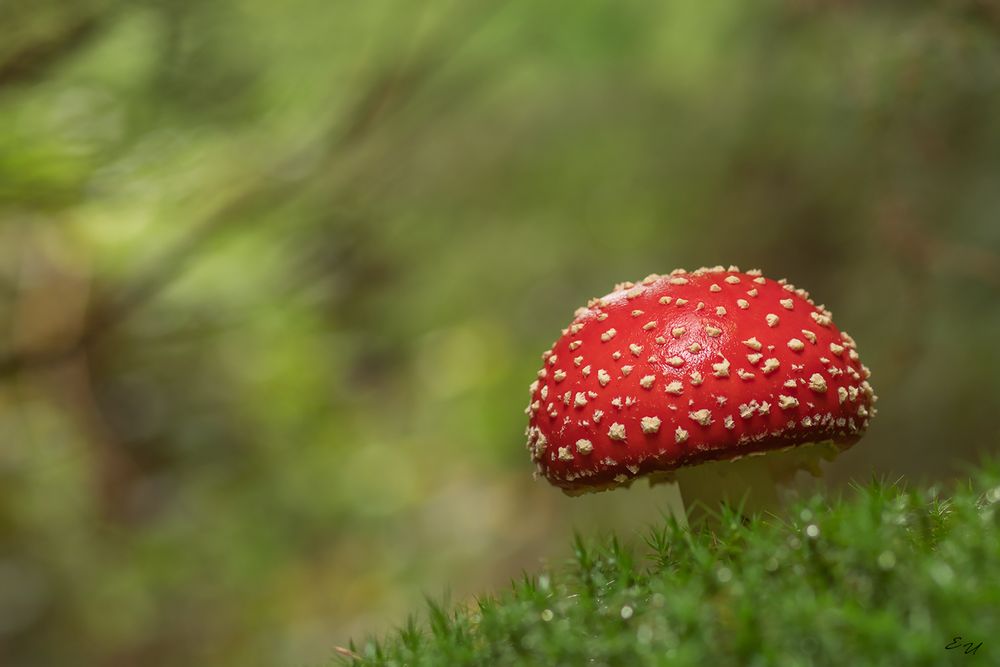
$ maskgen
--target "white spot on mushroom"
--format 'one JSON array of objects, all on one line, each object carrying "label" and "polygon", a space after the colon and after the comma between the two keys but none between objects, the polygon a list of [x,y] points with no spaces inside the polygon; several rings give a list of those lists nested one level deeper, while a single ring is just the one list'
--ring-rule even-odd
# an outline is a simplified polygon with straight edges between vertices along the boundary
[{"label": "white spot on mushroom", "polygon": [[746,292],[749,296],[753,297],[757,297],[759,293],[757,289],[756,288],[752,288]]},{"label": "white spot on mushroom", "polygon": [[569,344],[569,350],[574,351],[580,347],[584,343],[581,341],[574,341]]},{"label": "white spot on mushroom", "polygon": [[802,332],[804,336],[810,343],[815,344],[817,341],[817,337],[812,331],[808,330],[802,329]]},{"label": "white spot on mushroom", "polygon": [[712,364],[713,372],[714,377],[729,377],[730,362],[723,357],[722,361],[718,363]]},{"label": "white spot on mushroom", "polygon": [[840,404],[844,403],[848,397],[848,393],[846,388],[841,386],[837,390],[838,396],[838,400]]},{"label": "white spot on mushroom", "polygon": [[773,372],[779,368],[780,362],[775,358],[769,358],[765,360],[762,370],[765,375],[767,375]]},{"label": "white spot on mushroom", "polygon": [[699,311],[703,310],[705,306],[704,302],[699,301],[696,306],[695,311]]},{"label": "white spot on mushroom", "polygon": [[695,342],[688,346],[687,350],[691,353],[695,353],[699,352],[702,348],[702,347],[699,343]]},{"label": "white spot on mushroom", "polygon": [[655,375],[646,375],[641,378],[639,383],[641,387],[647,389],[651,389],[656,379]]},{"label": "white spot on mushroom", "polygon": [[725,278],[725,282],[729,283],[730,284],[738,284],[741,282],[739,277],[737,276],[730,275]]},{"label": "white spot on mushroom", "polygon": [[549,356],[547,360],[549,365],[553,365],[557,362],[558,356],[553,354]]},{"label": "white spot on mushroom", "polygon": [[616,350],[617,351],[613,352],[612,357],[615,360],[620,360],[622,355],[620,351]]},{"label": "white spot on mushroom", "polygon": [[611,381],[611,377],[606,370],[602,369],[598,369],[598,380],[601,386],[605,386]]},{"label": "white spot on mushroom", "polygon": [[830,325],[832,320],[830,316],[813,311],[814,312],[810,312],[810,316],[818,325],[826,327]]},{"label": "white spot on mushroom", "polygon": [[643,350],[643,346],[638,345],[633,343],[629,345],[629,349],[631,353],[635,356],[639,356]]},{"label": "white spot on mushroom", "polygon": [[573,359],[574,366],[579,367],[582,363],[584,359],[585,358],[581,355],[582,356],[578,356]]},{"label": "white spot on mushroom", "polygon": [[744,299],[738,299],[736,303],[737,303],[737,306],[741,309],[745,309],[749,308],[749,302]]},{"label": "white spot on mushroom", "polygon": [[636,286],[626,292],[626,298],[630,300],[634,299],[641,295],[644,291],[644,287],[640,286]]},{"label": "white spot on mushroom", "polygon": [[591,373],[591,367],[592,366],[589,365],[582,367],[581,372],[584,377],[588,377]]},{"label": "white spot on mushroom", "polygon": [[665,391],[672,394],[679,395],[683,392],[683,384],[679,381],[673,381],[666,385]]},{"label": "white spot on mushroom", "polygon": [[678,356],[674,356],[666,359],[666,363],[676,368],[681,366],[684,364],[684,360]]},{"label": "white spot on mushroom", "polygon": [[564,461],[572,461],[574,457],[573,456],[568,447],[558,447],[558,456],[559,460]]},{"label": "white spot on mushroom", "polygon": [[753,365],[755,365],[763,358],[763,354],[755,352],[754,353],[750,353],[746,355],[747,360]]},{"label": "white spot on mushroom", "polygon": [[762,344],[754,337],[748,339],[741,342],[755,351],[759,351],[762,347]]},{"label": "white spot on mushroom", "polygon": [[606,332],[602,333],[600,338],[603,342],[607,342],[611,340],[615,336],[617,332],[614,328],[609,328]]},{"label": "white spot on mushroom", "polygon": [[844,350],[843,346],[836,343],[831,342],[829,346],[830,351],[835,355],[840,356]]},{"label": "white spot on mushroom", "polygon": [[724,427],[729,430],[731,430],[735,427],[735,423],[733,418],[731,415],[727,415],[724,419]]},{"label": "white spot on mushroom", "polygon": [[746,370],[741,368],[737,370],[737,374],[741,379],[745,380],[749,380],[755,378],[755,374]]},{"label": "white spot on mushroom", "polygon": [[645,313],[644,312],[644,311],[637,309],[631,311],[631,316],[634,317],[638,317]]},{"label": "white spot on mushroom", "polygon": [[644,324],[642,328],[647,331],[651,330],[651,329],[655,328],[656,324],[656,321],[650,321],[645,324]]},{"label": "white spot on mushroom", "polygon": [[675,285],[685,285],[689,283],[688,279],[681,277],[674,277],[669,280],[670,284]]},{"label": "white spot on mushroom", "polygon": [[592,418],[594,423],[596,424],[600,423],[604,413],[602,410],[595,410]]},{"label": "white spot on mushroom", "polygon": [[709,337],[718,337],[722,334],[722,330],[716,327],[710,325],[706,325],[705,330]]},{"label": "white spot on mushroom", "polygon": [[780,299],[779,302],[785,309],[789,310],[793,310],[794,306],[794,303],[792,299]]},{"label": "white spot on mushroom", "polygon": [[783,410],[791,409],[799,405],[799,401],[795,397],[783,395],[779,395],[778,400],[778,407]]},{"label": "white spot on mushroom", "polygon": [[797,384],[795,380],[793,379],[789,379],[789,380],[784,381],[783,386],[787,388],[796,388]]},{"label": "white spot on mushroom", "polygon": [[562,369],[557,369],[553,375],[555,382],[560,382],[565,379],[566,375],[565,371],[561,370]]},{"label": "white spot on mushroom", "polygon": [[641,427],[644,434],[654,434],[658,432],[662,421],[657,417],[653,417],[643,417],[641,420]]},{"label": "white spot on mushroom", "polygon": [[663,296],[659,298],[658,302],[662,305],[667,305],[671,303],[672,299],[672,297],[668,296]]},{"label": "white spot on mushroom", "polygon": [[700,386],[703,382],[703,377],[701,373],[697,371],[693,371],[690,375],[690,382],[692,386]]},{"label": "white spot on mushroom", "polygon": [[791,338],[787,343],[787,345],[791,350],[796,351],[800,351],[804,349],[804,343],[797,338]]},{"label": "white spot on mushroom", "polygon": [[627,376],[631,373],[633,369],[633,365],[626,365],[622,366],[621,371],[623,376]]},{"label": "white spot on mushroom", "polygon": [[765,318],[768,326],[773,328],[779,324],[779,318],[776,314],[768,313]]},{"label": "white spot on mushroom", "polygon": [[710,292],[720,292],[722,288],[717,284],[713,283],[712,285],[711,283],[710,288],[709,287]]},{"label": "white spot on mushroom", "polygon": [[617,421],[611,424],[608,432],[608,436],[611,440],[620,441],[624,441],[626,438],[625,426]]},{"label": "white spot on mushroom", "polygon": [[574,397],[574,407],[584,407],[587,403],[587,399],[586,395],[582,392],[577,392]]},{"label": "white spot on mushroom", "polygon": [[577,452],[584,454],[590,454],[593,450],[593,445],[591,441],[587,439],[578,439],[575,444]]},{"label": "white spot on mushroom", "polygon": [[809,388],[819,393],[827,391],[827,384],[825,379],[818,373],[813,373],[809,379]]},{"label": "white spot on mushroom", "polygon": [[766,283],[766,279],[760,276],[754,278],[753,282],[757,283],[762,285]]},{"label": "white spot on mushroom", "polygon": [[702,409],[688,413],[689,418],[703,426],[709,426],[712,422],[712,418],[711,411],[707,409]]},{"label": "white spot on mushroom", "polygon": [[716,309],[716,315],[718,316],[722,316],[726,315],[727,312],[724,306],[717,306]]},{"label": "white spot on mushroom", "polygon": [[683,336],[686,331],[686,327],[674,327],[671,331],[671,335],[675,338],[679,338]]},{"label": "white spot on mushroom", "polygon": [[688,303],[688,299],[678,298],[675,301],[675,305],[679,307],[684,305]]},{"label": "white spot on mushroom", "polygon": [[679,444],[685,442],[688,438],[688,431],[678,426],[675,431],[675,442]]}]

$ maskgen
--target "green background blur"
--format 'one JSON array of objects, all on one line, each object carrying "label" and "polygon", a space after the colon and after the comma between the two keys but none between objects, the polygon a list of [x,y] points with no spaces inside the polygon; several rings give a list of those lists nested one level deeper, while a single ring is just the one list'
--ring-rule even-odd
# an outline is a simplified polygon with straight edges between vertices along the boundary
[{"label": "green background blur", "polygon": [[386,630],[448,587],[456,600],[498,588],[545,558],[563,558],[573,526],[590,535],[615,528],[628,540],[658,513],[657,496],[645,487],[571,500],[532,476],[523,438],[527,390],[545,350],[580,305],[620,282],[675,268],[734,263],[807,288],[856,339],[882,401],[867,438],[829,467],[825,483],[835,488],[877,472],[919,480],[947,480],[1000,443],[1000,7],[997,1],[510,2],[16,0],[0,3],[0,665],[321,665],[349,638]]}]

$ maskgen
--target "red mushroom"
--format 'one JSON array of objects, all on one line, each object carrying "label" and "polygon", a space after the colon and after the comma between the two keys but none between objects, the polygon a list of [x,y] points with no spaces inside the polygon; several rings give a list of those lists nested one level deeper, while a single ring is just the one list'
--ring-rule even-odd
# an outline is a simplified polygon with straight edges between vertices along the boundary
[{"label": "red mushroom", "polygon": [[[638,477],[649,476],[651,483],[701,477],[691,466],[772,452],[767,470],[780,476],[804,467],[817,472],[818,457],[829,458],[854,444],[867,429],[876,398],[851,336],[835,327],[830,312],[784,280],[766,279],[759,271],[720,267],[649,276],[638,283],[626,283],[577,311],[574,320],[543,357],[543,366],[532,384],[527,446],[540,474],[570,495],[629,485]],[[723,464],[722,472],[735,472],[731,464]],[[732,488],[718,496],[732,498]]]}]

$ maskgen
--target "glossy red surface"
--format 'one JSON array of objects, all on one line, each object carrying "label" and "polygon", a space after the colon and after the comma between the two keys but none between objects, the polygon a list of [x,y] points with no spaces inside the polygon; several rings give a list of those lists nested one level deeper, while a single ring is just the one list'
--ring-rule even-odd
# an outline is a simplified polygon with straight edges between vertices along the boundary
[{"label": "glossy red surface", "polygon": [[527,445],[540,473],[557,486],[571,490],[620,484],[650,472],[829,439],[846,447],[856,442],[867,428],[875,398],[853,340],[837,328],[827,311],[810,303],[808,293],[762,276],[718,268],[650,277],[637,284],[628,283],[577,311],[577,316],[544,357],[538,380],[532,384]]}]

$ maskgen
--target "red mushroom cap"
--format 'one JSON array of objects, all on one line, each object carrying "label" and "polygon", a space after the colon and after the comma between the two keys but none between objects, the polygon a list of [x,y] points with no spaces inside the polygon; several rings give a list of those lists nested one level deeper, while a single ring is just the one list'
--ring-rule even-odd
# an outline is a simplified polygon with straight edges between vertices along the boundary
[{"label": "red mushroom cap", "polygon": [[844,450],[858,440],[867,428],[876,398],[852,338],[834,325],[830,311],[810,301],[808,293],[785,282],[768,279],[755,270],[745,272],[721,267],[691,271],[677,270],[666,276],[652,275],[638,283],[619,284],[613,292],[578,309],[571,325],[543,356],[543,366],[530,389],[528,448],[540,474],[570,494],[628,484],[636,477],[711,460],[724,460],[816,442],[832,442]]}]

